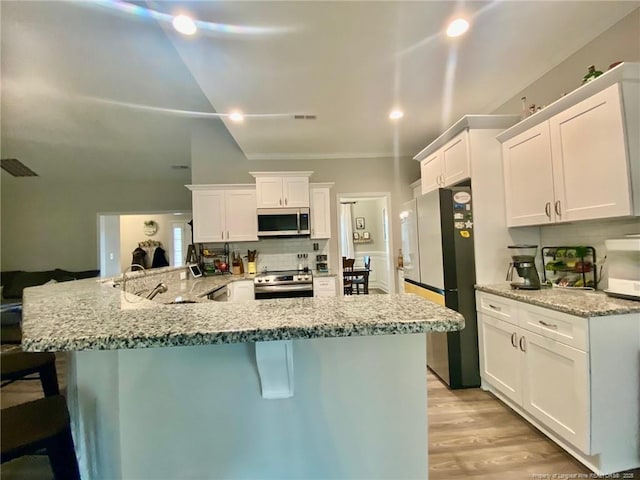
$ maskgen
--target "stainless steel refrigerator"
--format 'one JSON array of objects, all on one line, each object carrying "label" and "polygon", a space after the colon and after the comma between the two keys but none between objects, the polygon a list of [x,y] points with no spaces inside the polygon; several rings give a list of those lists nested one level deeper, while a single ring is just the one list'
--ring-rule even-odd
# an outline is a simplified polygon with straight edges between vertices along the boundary
[{"label": "stainless steel refrigerator", "polygon": [[474,285],[475,279],[473,208],[471,187],[440,188],[404,204],[401,216],[401,229],[405,284],[405,291],[416,293],[430,300],[459,312],[465,317],[465,328],[459,332],[427,333],[427,366],[453,389],[480,386],[477,328]]}]

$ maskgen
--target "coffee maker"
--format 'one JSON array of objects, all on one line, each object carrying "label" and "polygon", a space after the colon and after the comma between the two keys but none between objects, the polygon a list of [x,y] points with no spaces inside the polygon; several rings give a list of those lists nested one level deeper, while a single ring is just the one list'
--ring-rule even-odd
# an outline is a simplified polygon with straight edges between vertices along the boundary
[{"label": "coffee maker", "polygon": [[[511,287],[515,289],[519,289],[536,290],[541,288],[540,278],[535,265],[535,258],[537,250],[537,245],[512,245],[507,247],[511,254],[512,261],[509,265],[506,280],[511,282]],[[513,274],[514,268],[521,280],[513,282]]]}]

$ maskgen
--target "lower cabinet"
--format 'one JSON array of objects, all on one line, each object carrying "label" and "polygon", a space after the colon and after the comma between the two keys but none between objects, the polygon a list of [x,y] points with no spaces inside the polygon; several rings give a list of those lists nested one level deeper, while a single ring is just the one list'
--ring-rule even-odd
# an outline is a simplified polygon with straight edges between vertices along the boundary
[{"label": "lower cabinet", "polygon": [[476,293],[482,387],[494,394],[571,454],[598,474],[603,475],[640,467],[639,449],[640,416],[637,401],[640,395],[638,352],[640,348],[640,317],[637,313],[592,317],[579,317],[484,292]]},{"label": "lower cabinet", "polygon": [[314,277],[313,282],[313,297],[336,297],[336,276],[328,276],[326,277]]},{"label": "lower cabinet", "polygon": [[[478,315],[480,322],[481,376],[507,398],[522,407],[524,411],[585,453],[591,453],[589,423],[589,366],[586,341],[580,345],[581,349],[570,346],[558,339],[567,328],[562,324],[578,324],[576,329],[581,331],[580,324],[586,324],[587,320],[548,310],[542,315],[528,305],[514,303],[505,317],[504,307],[500,309],[501,317],[494,313],[497,301],[491,301],[491,297],[479,294]],[[522,327],[536,324],[544,329],[537,333]]]},{"label": "lower cabinet", "polygon": [[255,298],[254,289],[254,284],[253,280],[239,280],[231,282],[227,286],[227,301],[237,303],[256,299]]}]

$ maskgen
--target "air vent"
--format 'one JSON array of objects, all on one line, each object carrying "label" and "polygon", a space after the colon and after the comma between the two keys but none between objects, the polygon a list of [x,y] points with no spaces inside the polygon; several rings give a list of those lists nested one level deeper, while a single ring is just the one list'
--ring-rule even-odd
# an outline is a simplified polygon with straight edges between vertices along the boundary
[{"label": "air vent", "polygon": [[38,176],[36,173],[22,163],[18,159],[12,158],[7,159],[0,159],[0,167],[15,177],[25,177]]},{"label": "air vent", "polygon": [[316,115],[299,115],[297,114],[292,117],[296,120],[316,120]]},{"label": "air vent", "polygon": [[190,167],[187,165],[173,165],[172,164],[171,169],[178,170],[188,170]]}]

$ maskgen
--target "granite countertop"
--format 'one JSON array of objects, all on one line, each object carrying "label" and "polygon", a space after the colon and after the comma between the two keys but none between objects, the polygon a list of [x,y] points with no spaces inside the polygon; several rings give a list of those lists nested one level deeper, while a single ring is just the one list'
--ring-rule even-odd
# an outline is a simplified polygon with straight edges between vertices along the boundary
[{"label": "granite countertop", "polygon": [[628,300],[608,296],[604,292],[561,288],[543,288],[539,290],[520,290],[511,288],[509,284],[498,284],[494,285],[476,285],[476,290],[512,299],[581,317],[593,317],[635,313],[640,315],[640,301]]},{"label": "granite countertop", "polygon": [[[372,295],[264,300],[255,300],[239,303],[207,301],[196,292],[207,293],[227,283],[244,278],[228,275],[181,281],[169,278],[176,271],[157,275],[149,275],[145,281],[153,288],[159,281],[165,281],[170,289],[163,300],[159,294],[153,302],[130,292],[130,287],[140,287],[128,281],[125,291],[114,287],[112,282],[89,279],[28,288],[23,293],[23,351],[68,351],[92,349],[124,349],[231,343],[312,338],[455,331],[464,328],[464,318],[458,313],[414,295]],[[178,291],[183,299],[196,299],[196,303],[170,305],[161,301],[171,301]]]}]

